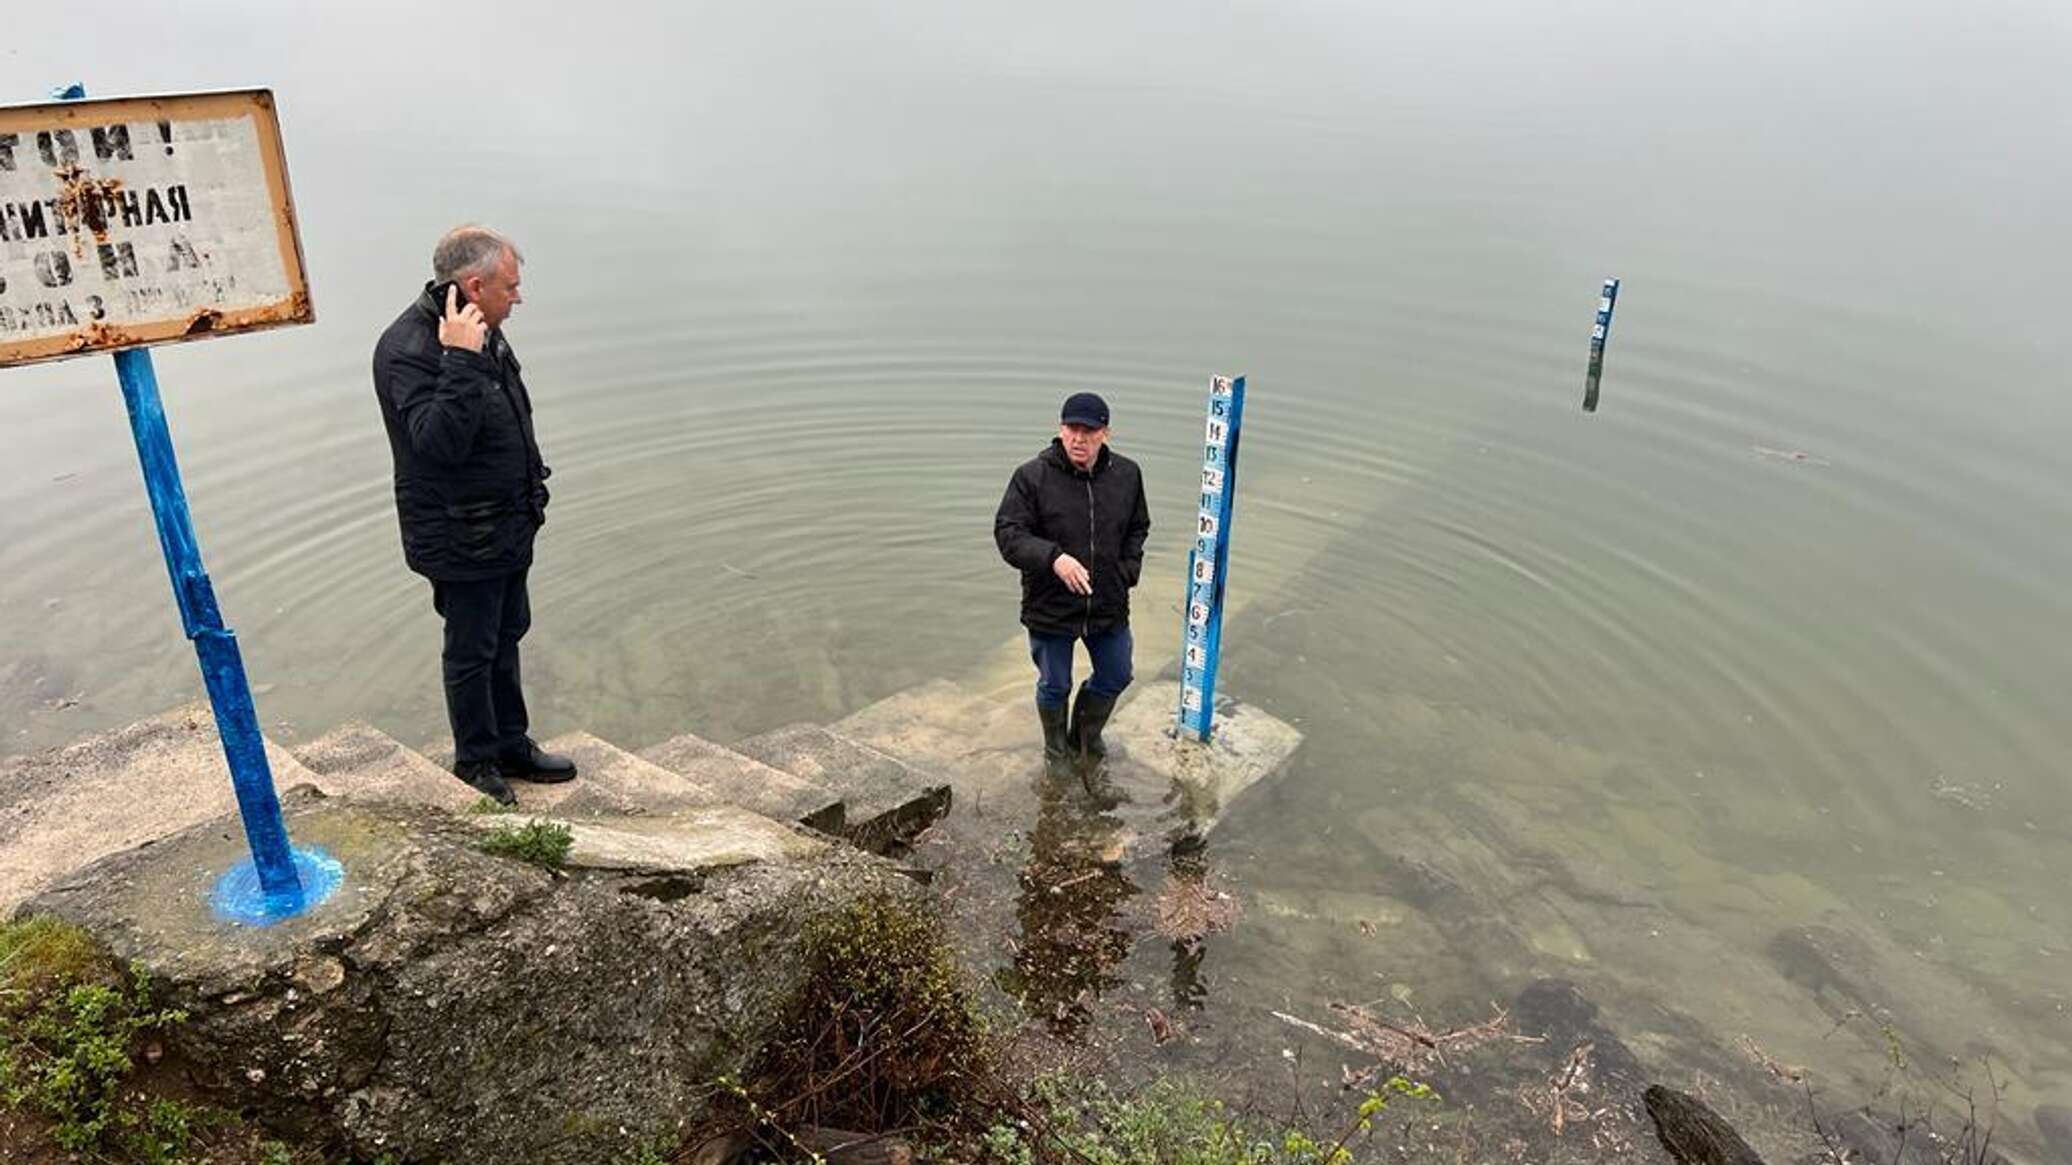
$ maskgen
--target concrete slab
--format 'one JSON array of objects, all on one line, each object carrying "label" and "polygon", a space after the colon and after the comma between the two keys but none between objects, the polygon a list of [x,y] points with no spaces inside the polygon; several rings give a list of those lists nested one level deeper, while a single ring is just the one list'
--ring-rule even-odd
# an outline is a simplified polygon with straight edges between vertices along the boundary
[{"label": "concrete slab", "polygon": [[1206,837],[1236,799],[1261,782],[1283,771],[1303,740],[1301,731],[1258,708],[1235,700],[1218,698],[1212,739],[1207,745],[1175,733],[1179,683],[1163,681],[1140,686],[1136,696],[1116,712],[1104,737],[1123,763],[1114,766],[1123,779],[1149,774],[1168,785],[1163,794],[1200,837]]},{"label": "concrete slab", "polygon": [[316,785],[329,796],[358,800],[388,800],[428,805],[464,813],[481,799],[481,794],[432,761],[371,726],[357,721],[344,724],[315,740],[293,750],[293,754],[316,778]]},{"label": "concrete slab", "polygon": [[951,792],[948,782],[886,753],[813,724],[795,724],[736,743],[733,749],[761,762],[841,791],[847,807],[844,835],[869,849],[883,850],[897,844],[940,818],[950,808]]},{"label": "concrete slab", "polygon": [[[569,868],[650,874],[697,874],[747,863],[807,860],[823,855],[831,844],[798,828],[734,806],[681,807],[665,816],[608,817],[566,821],[573,838],[565,864]],[[490,832],[513,823],[509,815],[477,816],[468,823],[479,832]]]},{"label": "concrete slab", "polygon": [[[227,763],[208,707],[194,704],[45,753],[11,759],[0,766],[0,916],[62,874],[101,857],[151,842],[206,820],[236,811]],[[290,753],[270,742],[265,747],[277,790],[316,780]]]},{"label": "concrete slab", "polygon": [[846,821],[843,797],[823,782],[779,769],[687,732],[639,752],[641,758],[679,774],[707,788],[723,803],[740,806],[774,819],[797,822],[826,833],[840,834]]}]

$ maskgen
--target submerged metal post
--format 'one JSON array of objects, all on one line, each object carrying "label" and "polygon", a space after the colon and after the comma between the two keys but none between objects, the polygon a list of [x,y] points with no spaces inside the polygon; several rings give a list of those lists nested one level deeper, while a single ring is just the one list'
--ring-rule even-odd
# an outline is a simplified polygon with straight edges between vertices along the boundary
[{"label": "submerged metal post", "polygon": [[1193,733],[1199,741],[1207,742],[1212,734],[1216,671],[1220,658],[1220,639],[1235,491],[1238,447],[1245,395],[1245,377],[1212,377],[1207,410],[1195,544],[1189,556],[1179,719],[1182,730]]},{"label": "submerged metal post", "polygon": [[[237,913],[246,919],[273,919],[298,914],[308,903],[276,794],[248,682],[234,633],[225,627],[209,577],[203,567],[149,351],[129,348],[113,356],[157,531],[186,635],[195,645],[246,834],[261,901],[244,905]],[[75,83],[53,93],[60,100],[84,100],[85,86]],[[225,874],[218,893],[243,884],[242,866]],[[336,869],[336,862],[319,861],[320,868]]]}]

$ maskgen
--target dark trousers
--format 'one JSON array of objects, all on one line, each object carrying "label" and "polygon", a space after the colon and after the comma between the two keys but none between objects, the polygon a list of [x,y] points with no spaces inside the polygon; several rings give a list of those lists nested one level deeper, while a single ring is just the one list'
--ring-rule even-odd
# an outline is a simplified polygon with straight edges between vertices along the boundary
[{"label": "dark trousers", "polygon": [[[1051,635],[1030,631],[1029,636],[1032,658],[1038,670],[1036,701],[1042,707],[1055,707],[1067,703],[1072,691],[1074,646],[1082,638],[1073,634]],[[1084,636],[1094,671],[1086,686],[1092,693],[1113,698],[1119,696],[1132,680],[1133,639],[1127,625]]]},{"label": "dark trousers", "polygon": [[492,761],[522,746],[530,725],[522,692],[518,643],[531,625],[525,569],[512,574],[485,580],[432,582],[434,608],[445,620],[442,666],[447,708],[454,741],[456,764]]}]

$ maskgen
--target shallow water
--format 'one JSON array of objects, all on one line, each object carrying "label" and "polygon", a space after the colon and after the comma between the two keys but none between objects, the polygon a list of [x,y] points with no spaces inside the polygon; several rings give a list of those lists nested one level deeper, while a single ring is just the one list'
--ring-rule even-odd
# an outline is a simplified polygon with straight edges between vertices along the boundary
[{"label": "shallow water", "polygon": [[[245,3],[131,19],[123,37],[0,50],[12,98],[79,77],[98,95],[267,83],[278,92],[320,322],[315,327],[161,351],[157,362],[207,557],[274,731],[288,738],[361,717],[415,744],[442,729],[428,589],[402,569],[366,358],[375,334],[413,295],[437,232],[470,217],[497,223],[526,247],[526,301],[508,330],[526,363],[557,495],[540,545],[527,664],[537,723],[641,745],[687,727],[723,740],[798,720],[829,720],[978,658],[1013,632],[1014,582],[990,550],[989,517],[1009,468],[1042,444],[1061,395],[1090,387],[1114,405],[1117,445],[1145,464],[1156,521],[1141,618],[1174,617],[1203,386],[1212,371],[1252,378],[1231,585],[1269,579],[1230,626],[1225,686],[1306,732],[1296,771],[1220,827],[1216,854],[1252,895],[1245,920],[1203,962],[1209,992],[1254,1010],[1372,997],[1376,973],[1459,1008],[1543,973],[1587,981],[1627,1018],[1662,1001],[1840,1071],[1864,1052],[1821,1040],[1834,994],[1784,989],[1777,935],[1827,925],[1881,950],[1876,1004],[1943,1050],[1998,1049],[2013,1075],[2011,1111],[2072,1100],[2069,732],[2052,707],[2071,680],[2067,475],[2062,259],[2072,238],[2070,24],[2059,5],[1753,5],[1728,11],[1593,0],[1563,8],[1486,2],[1386,14],[1349,6],[1052,5],[1026,18],[925,2],[746,14],[638,4],[570,26],[560,6],[504,5],[495,21],[394,5],[310,17]],[[91,360],[8,372],[0,383],[0,752],[51,745],[199,694],[160,568],[110,368]],[[1458,876],[1475,925],[1385,939],[1398,906],[1383,865],[1406,854]],[[1596,288],[1624,279],[1597,414],[1579,409]]]}]

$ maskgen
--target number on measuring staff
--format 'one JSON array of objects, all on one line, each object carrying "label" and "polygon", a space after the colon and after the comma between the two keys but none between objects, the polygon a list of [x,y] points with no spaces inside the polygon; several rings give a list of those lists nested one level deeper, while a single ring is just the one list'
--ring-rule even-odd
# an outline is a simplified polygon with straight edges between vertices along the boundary
[{"label": "number on measuring staff", "polygon": [[1197,625],[1205,625],[1209,615],[1209,608],[1207,604],[1202,602],[1195,602],[1190,605],[1189,612],[1190,623]]},{"label": "number on measuring staff", "polygon": [[1205,585],[1213,582],[1215,574],[1214,560],[1207,558],[1197,558],[1194,564],[1193,577],[1196,583]]},{"label": "number on measuring staff", "polygon": [[1212,537],[1217,533],[1218,525],[1217,518],[1212,514],[1201,512],[1198,516],[1198,533],[1207,537]]},{"label": "number on measuring staff", "polygon": [[1190,712],[1200,712],[1202,705],[1201,694],[1198,689],[1188,688],[1183,691],[1182,706]]},{"label": "number on measuring staff", "polygon": [[1232,390],[1232,382],[1229,377],[1217,376],[1212,378],[1212,393],[1219,395],[1229,395]]},{"label": "number on measuring staff", "polygon": [[1206,424],[1206,443],[1211,446],[1220,446],[1224,444],[1227,432],[1227,426],[1223,421],[1211,419]]},{"label": "number on measuring staff", "polygon": [[1185,652],[1185,661],[1188,668],[1197,669],[1205,667],[1206,657],[1206,650],[1199,645],[1189,644]]},{"label": "number on measuring staff", "polygon": [[1229,404],[1227,400],[1218,398],[1211,401],[1210,410],[1211,415],[1218,418],[1226,417],[1229,409]]},{"label": "number on measuring staff", "polygon": [[1202,472],[1202,487],[1205,491],[1218,492],[1222,490],[1224,482],[1224,474],[1222,470],[1217,468],[1205,468]]}]

